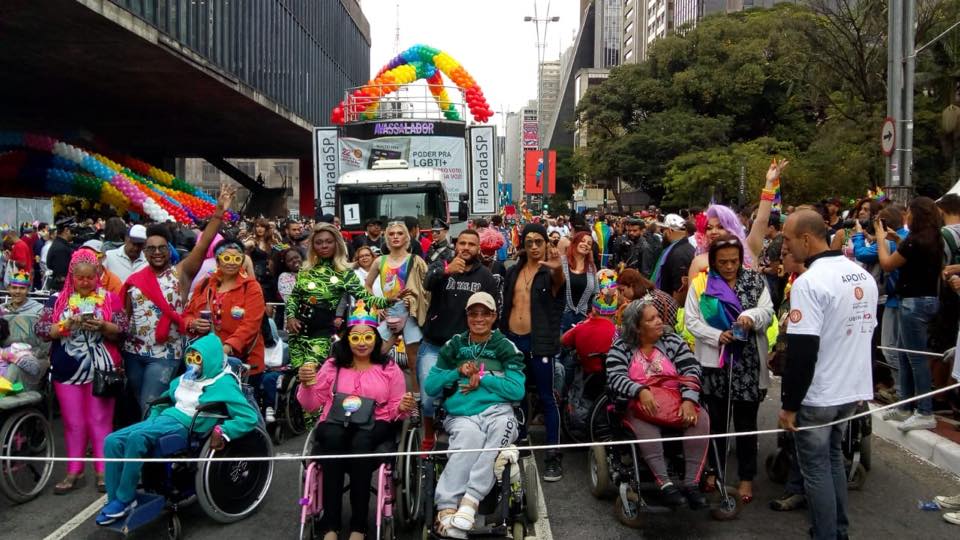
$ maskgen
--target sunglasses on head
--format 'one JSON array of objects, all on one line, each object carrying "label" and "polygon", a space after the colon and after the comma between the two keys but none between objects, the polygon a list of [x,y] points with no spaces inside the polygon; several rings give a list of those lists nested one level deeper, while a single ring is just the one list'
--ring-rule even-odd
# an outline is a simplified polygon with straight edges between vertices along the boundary
[{"label": "sunglasses on head", "polygon": [[355,345],[364,344],[369,345],[374,343],[377,335],[373,332],[366,332],[364,333],[354,333],[349,335],[348,338],[350,344]]},{"label": "sunglasses on head", "polygon": [[718,241],[713,244],[717,247],[741,246],[741,244],[739,240],[735,238],[727,239]]},{"label": "sunglasses on head", "polygon": [[239,264],[243,262],[244,256],[239,254],[222,253],[218,256],[218,260],[222,263],[229,264]]}]

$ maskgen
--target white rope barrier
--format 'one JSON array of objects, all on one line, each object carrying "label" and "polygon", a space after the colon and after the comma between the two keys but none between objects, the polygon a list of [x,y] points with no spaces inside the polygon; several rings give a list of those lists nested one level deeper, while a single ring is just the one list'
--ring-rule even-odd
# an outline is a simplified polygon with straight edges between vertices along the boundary
[{"label": "white rope barrier", "polygon": [[[152,463],[183,463],[257,461],[319,461],[323,460],[446,455],[458,453],[473,453],[498,452],[517,447],[498,447],[492,448],[433,450],[429,451],[400,451],[376,453],[334,454],[305,456],[299,455],[233,457],[217,457],[215,452],[211,457],[179,458],[122,458],[68,457],[16,456],[0,455],[0,461],[84,462],[105,462],[120,463],[129,462]],[[587,448],[597,446],[616,446],[646,443],[708,439],[730,438],[785,433],[785,429],[778,428],[745,432],[685,436],[665,437],[651,439],[536,445],[525,446],[518,449],[531,451]],[[798,427],[797,431],[808,431],[830,427],[887,410],[905,404],[921,400],[937,394],[960,388],[960,382],[949,386],[830,422],[818,425]]]},{"label": "white rope barrier", "polygon": [[886,346],[878,346],[877,348],[881,350],[887,350],[897,352],[904,352],[904,353],[920,355],[941,358],[943,357],[943,353],[938,353],[927,351],[919,351],[899,348]]}]

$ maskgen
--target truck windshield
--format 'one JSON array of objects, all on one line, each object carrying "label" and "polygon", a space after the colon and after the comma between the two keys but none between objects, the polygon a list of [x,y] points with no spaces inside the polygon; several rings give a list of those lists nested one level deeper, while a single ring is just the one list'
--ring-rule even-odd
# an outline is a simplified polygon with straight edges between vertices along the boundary
[{"label": "truck windshield", "polygon": [[380,192],[345,190],[340,193],[340,200],[342,207],[342,221],[346,228],[360,228],[368,219],[379,218],[385,223],[394,218],[401,218],[407,216],[416,216],[422,228],[429,228],[435,218],[447,219],[446,210],[443,206],[439,192],[433,190],[413,192]]}]

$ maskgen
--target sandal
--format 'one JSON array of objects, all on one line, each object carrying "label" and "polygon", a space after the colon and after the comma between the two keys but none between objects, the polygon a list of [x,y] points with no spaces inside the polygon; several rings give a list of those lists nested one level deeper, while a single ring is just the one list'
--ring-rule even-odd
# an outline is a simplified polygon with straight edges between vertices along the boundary
[{"label": "sandal", "polygon": [[452,525],[452,520],[457,511],[454,509],[445,509],[438,512],[434,528],[438,535],[444,538],[466,539],[467,535],[466,531],[460,530]]},{"label": "sandal", "polygon": [[84,484],[84,478],[82,474],[68,474],[63,480],[54,486],[54,495],[63,495],[78,488]]},{"label": "sandal", "polygon": [[473,529],[475,523],[477,510],[479,505],[472,497],[464,496],[461,501],[459,508],[453,516],[451,521],[451,525],[456,528],[464,531],[468,531]]},{"label": "sandal", "polygon": [[[752,481],[741,481],[738,490],[738,494],[741,500],[744,505],[749,504],[753,499]],[[744,490],[745,485],[748,487],[749,493],[745,493]]]}]

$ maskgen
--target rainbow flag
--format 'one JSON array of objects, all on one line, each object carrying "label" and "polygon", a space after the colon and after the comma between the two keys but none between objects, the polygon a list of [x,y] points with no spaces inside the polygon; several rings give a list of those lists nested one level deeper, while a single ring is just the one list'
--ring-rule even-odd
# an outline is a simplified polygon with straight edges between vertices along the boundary
[{"label": "rainbow flag", "polygon": [[593,230],[595,238],[601,258],[601,266],[605,268],[610,255],[608,252],[610,247],[609,243],[612,236],[612,228],[604,221],[599,221],[594,224]]}]

